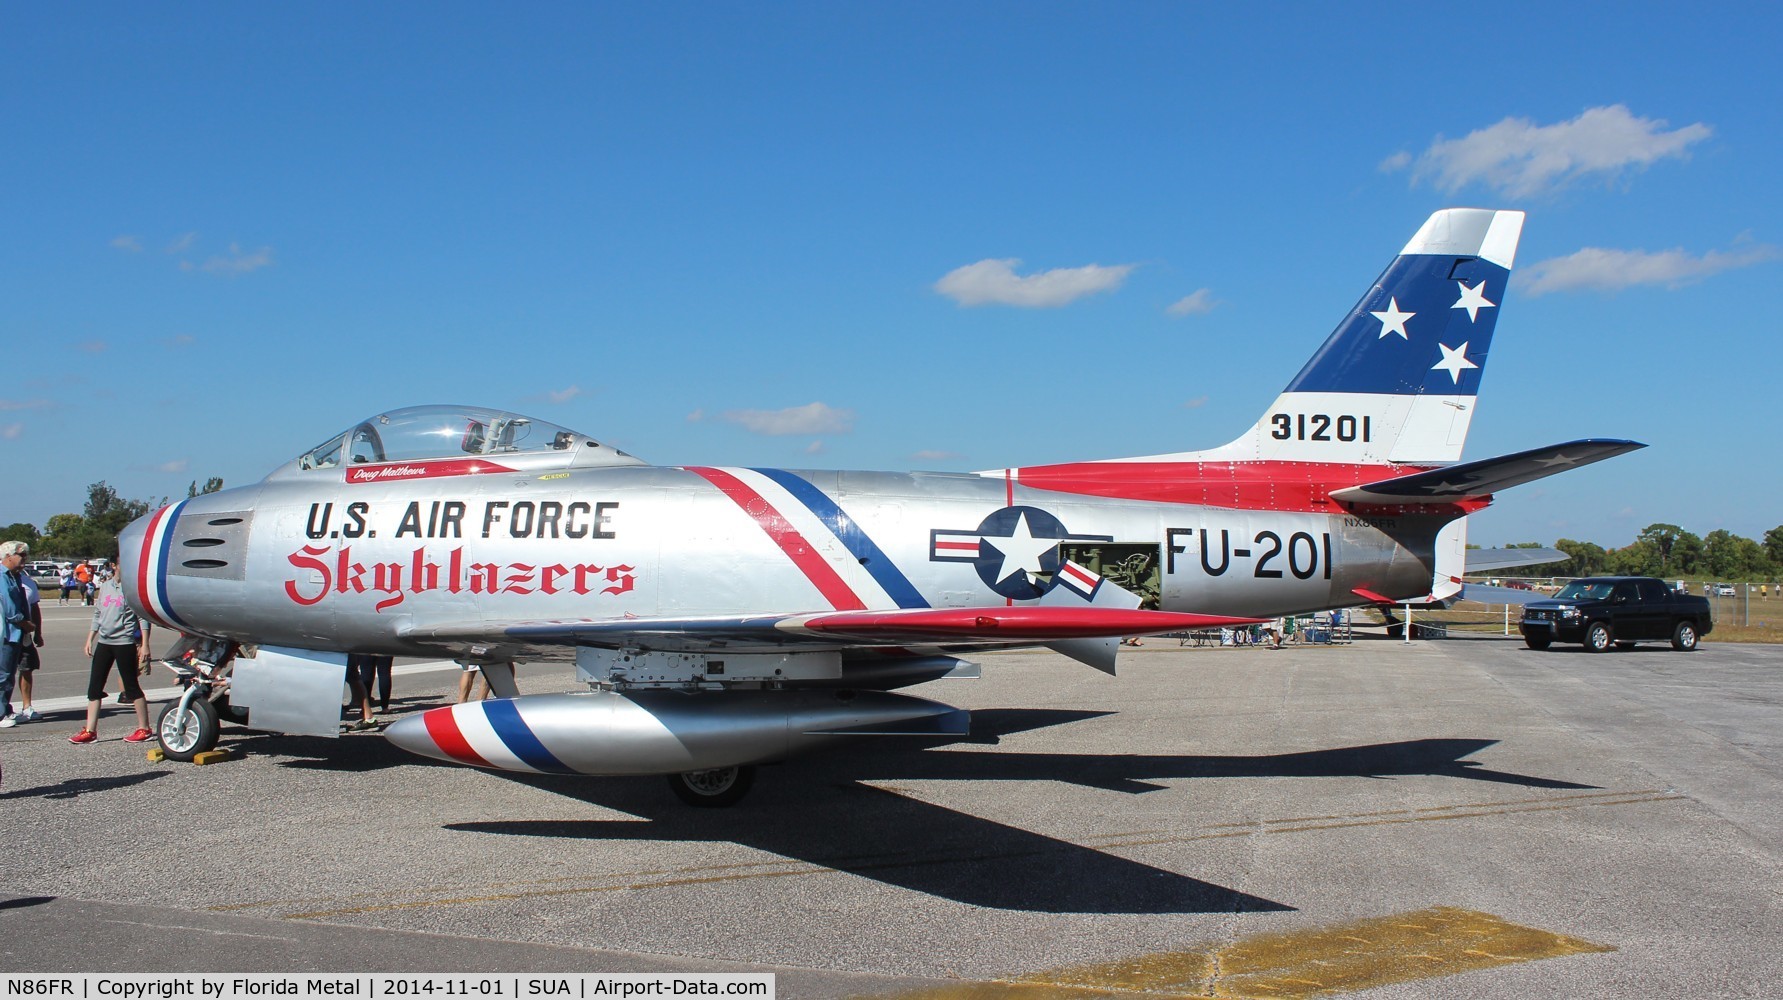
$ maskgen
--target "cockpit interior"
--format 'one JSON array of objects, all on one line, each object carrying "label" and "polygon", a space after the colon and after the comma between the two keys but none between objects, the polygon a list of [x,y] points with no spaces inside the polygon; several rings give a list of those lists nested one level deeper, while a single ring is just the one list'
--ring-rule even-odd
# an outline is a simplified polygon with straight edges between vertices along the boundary
[{"label": "cockpit interior", "polygon": [[433,405],[396,409],[367,418],[350,428],[332,435],[279,471],[306,473],[357,466],[484,459],[503,469],[637,465],[647,463],[570,429],[521,414],[471,406]]}]

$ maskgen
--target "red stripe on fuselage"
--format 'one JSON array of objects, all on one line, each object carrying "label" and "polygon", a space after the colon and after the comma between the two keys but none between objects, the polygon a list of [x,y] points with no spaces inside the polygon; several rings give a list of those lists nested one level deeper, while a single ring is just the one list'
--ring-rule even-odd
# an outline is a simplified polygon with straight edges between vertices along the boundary
[{"label": "red stripe on fuselage", "polygon": [[820,554],[786,518],[756,491],[736,477],[719,469],[706,467],[686,467],[688,471],[704,478],[723,492],[756,521],[761,528],[802,572],[836,610],[863,610],[867,606]]},{"label": "red stripe on fuselage", "polygon": [[136,584],[137,596],[143,610],[154,623],[166,628],[173,629],[170,624],[162,620],[150,596],[149,583],[152,576],[151,567],[156,546],[157,532],[172,505],[161,508],[155,513],[145,531],[142,549],[139,555]]},{"label": "red stripe on fuselage", "polygon": [[[1331,513],[1363,509],[1329,499],[1330,492],[1365,483],[1376,482],[1427,471],[1435,467],[1277,461],[1231,462],[1086,462],[1017,469],[1018,481],[1030,488],[1106,498],[1164,502],[1250,510]],[[1434,500],[1429,503],[1368,506],[1372,512],[1432,513],[1438,508],[1458,506],[1470,512],[1486,506],[1486,500]]]},{"label": "red stripe on fuselage", "polygon": [[453,706],[431,709],[424,713],[422,718],[430,737],[441,750],[453,758],[468,764],[487,767],[492,766],[472,748],[458,727]]}]

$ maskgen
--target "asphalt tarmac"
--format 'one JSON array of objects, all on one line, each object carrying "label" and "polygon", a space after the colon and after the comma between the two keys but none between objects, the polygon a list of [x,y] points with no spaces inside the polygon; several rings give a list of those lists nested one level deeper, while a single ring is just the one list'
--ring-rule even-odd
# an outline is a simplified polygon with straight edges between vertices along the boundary
[{"label": "asphalt tarmac", "polygon": [[[1656,647],[1598,655],[1484,639],[1264,649],[1181,648],[1167,639],[1124,651],[1118,679],[1046,652],[983,656],[984,679],[934,682],[911,692],[974,710],[974,737],[952,744],[875,742],[762,770],[752,794],[733,810],[689,810],[657,779],[530,777],[447,766],[405,754],[371,733],[326,740],[224,730],[235,759],[206,766],[146,762],[124,708],[108,708],[98,744],[73,746],[85,681],[80,613],[49,607],[51,651],[37,692],[49,718],[0,732],[0,833],[14,854],[0,899],[0,966],[9,971],[280,972],[772,971],[781,997],[1220,996],[1520,997],[1769,996],[1783,973],[1783,647],[1707,643],[1690,655]],[[397,680],[397,714],[443,703],[457,678],[440,664],[413,664]],[[530,664],[519,672],[523,692],[569,688],[568,666]]]}]

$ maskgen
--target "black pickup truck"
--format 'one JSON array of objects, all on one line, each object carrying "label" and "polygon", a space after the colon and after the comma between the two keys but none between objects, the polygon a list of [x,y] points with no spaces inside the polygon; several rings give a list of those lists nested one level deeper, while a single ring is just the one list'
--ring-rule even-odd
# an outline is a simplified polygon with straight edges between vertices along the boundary
[{"label": "black pickup truck", "polygon": [[1527,602],[1519,628],[1529,648],[1543,650],[1555,642],[1581,642],[1589,652],[1604,652],[1613,645],[1626,649],[1640,641],[1669,640],[1676,651],[1695,650],[1700,637],[1713,629],[1709,603],[1705,598],[1675,592],[1658,579],[1639,577],[1592,577],[1567,583],[1552,599]]}]

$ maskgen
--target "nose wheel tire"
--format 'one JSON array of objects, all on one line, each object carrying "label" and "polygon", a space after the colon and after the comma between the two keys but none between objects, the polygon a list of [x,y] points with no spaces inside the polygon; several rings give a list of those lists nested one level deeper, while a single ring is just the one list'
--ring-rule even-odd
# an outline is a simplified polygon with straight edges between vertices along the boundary
[{"label": "nose wheel tire", "polygon": [[1679,622],[1676,626],[1671,639],[1671,643],[1674,650],[1683,651],[1691,651],[1697,648],[1699,636],[1693,624],[1689,622]]},{"label": "nose wheel tire", "polygon": [[753,783],[755,771],[753,766],[743,765],[668,775],[668,782],[675,795],[685,804],[705,808],[719,808],[731,806],[742,799]]},{"label": "nose wheel tire", "polygon": [[188,763],[198,754],[215,748],[220,732],[220,722],[215,707],[206,699],[196,698],[182,711],[178,702],[168,706],[160,715],[156,730],[158,741],[167,758]]}]

